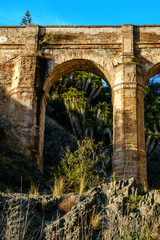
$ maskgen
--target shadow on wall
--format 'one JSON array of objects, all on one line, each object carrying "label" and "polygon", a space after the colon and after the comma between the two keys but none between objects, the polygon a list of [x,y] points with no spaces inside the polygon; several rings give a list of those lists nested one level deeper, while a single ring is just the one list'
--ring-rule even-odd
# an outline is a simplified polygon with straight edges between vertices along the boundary
[{"label": "shadow on wall", "polygon": [[25,138],[28,132],[26,131],[23,120],[28,117],[28,114],[31,114],[29,109],[13,99],[6,91],[3,86],[0,86],[0,190],[5,191],[6,189],[10,189],[20,191],[21,181],[23,185],[23,190],[28,190],[32,181],[37,181],[37,176],[40,180],[41,175],[36,167],[36,161],[33,155],[28,156],[28,153],[31,153],[32,149],[32,146],[27,145],[27,138]]},{"label": "shadow on wall", "polygon": [[[16,100],[10,95],[9,95],[5,89],[1,84],[0,87],[0,130],[1,128],[0,135],[0,142],[1,144],[6,142],[9,146],[14,147],[18,149],[23,152],[26,156],[30,157],[31,156],[31,152],[35,147],[33,144],[33,139],[31,139],[32,128],[32,124],[30,116],[32,115],[32,110],[28,109],[28,107],[24,105],[23,105]],[[17,95],[17,99],[20,99],[20,96]],[[27,102],[27,97],[26,100]]]},{"label": "shadow on wall", "polygon": [[[37,139],[37,135],[34,133],[32,115],[34,114],[26,105],[22,105],[11,96],[7,93],[3,86],[0,86],[0,145],[7,143],[8,145],[19,149],[19,151],[32,158],[32,162],[35,166],[36,156],[36,152],[38,144]],[[118,148],[122,145],[127,141],[134,145],[133,139],[121,139],[121,133],[119,136],[119,131],[122,131],[121,126],[115,131],[116,137],[116,142],[114,143],[114,147]],[[118,114],[122,114],[125,115],[125,119],[127,119],[124,131],[127,135],[127,130],[130,134],[131,128],[134,137],[135,131],[133,128],[134,123],[132,119],[130,119],[126,112],[124,113],[119,112]],[[127,167],[130,172],[130,169],[136,169],[135,166],[136,158],[135,161],[131,166],[124,166],[126,170]],[[53,134],[52,136],[55,144],[61,145],[61,139],[59,142],[55,141]],[[48,134],[50,134],[49,127],[48,130],[47,137],[52,137]],[[150,175],[150,171],[148,168],[148,178]],[[151,173],[153,177],[153,172],[151,172]],[[27,118],[27,123],[25,122]],[[127,156],[130,157],[132,156]]]}]

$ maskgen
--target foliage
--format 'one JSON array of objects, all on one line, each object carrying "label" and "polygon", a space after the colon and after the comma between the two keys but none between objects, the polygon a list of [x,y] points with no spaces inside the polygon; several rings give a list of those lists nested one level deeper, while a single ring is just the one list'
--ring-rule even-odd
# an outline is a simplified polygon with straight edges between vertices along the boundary
[{"label": "foliage", "polygon": [[148,82],[145,87],[145,97],[144,101],[145,117],[145,125],[146,143],[146,150],[147,154],[149,154],[153,152],[157,145],[160,139],[160,76],[158,75],[155,76],[155,77],[148,81]]},{"label": "foliage", "polygon": [[96,164],[104,159],[104,154],[102,153],[98,153],[98,149],[101,145],[101,143],[95,144],[93,139],[91,138],[85,138],[84,140],[80,141],[77,142],[78,145],[78,149],[72,153],[68,150],[58,166],[58,169],[55,170],[55,177],[56,181],[62,177],[65,178],[65,191],[70,192],[68,191],[72,191],[79,192],[79,194],[82,194],[84,190],[96,182],[97,185],[100,181],[100,177],[98,175],[99,172],[96,169]]},{"label": "foliage", "polygon": [[[56,82],[52,87],[49,93],[48,98],[48,102],[47,106],[46,113],[50,118],[52,118],[68,132],[76,137],[73,139],[82,140],[86,138],[91,138],[95,139],[95,143],[102,142],[99,146],[101,149],[101,153],[104,153],[106,161],[101,162],[101,170],[103,166],[107,170],[100,175],[110,174],[111,167],[112,147],[112,113],[111,94],[111,90],[108,85],[104,83],[103,79],[95,74],[82,71],[78,71],[67,75],[65,75],[58,80]],[[86,176],[81,176],[79,180],[79,189],[75,191],[78,191],[81,195],[86,187]],[[76,144],[74,143],[74,147],[70,145],[71,151],[77,148]],[[48,158],[47,160],[48,164],[49,162]],[[51,166],[51,160],[50,162],[50,168]],[[50,160],[53,156],[51,155]]]},{"label": "foliage", "polygon": [[96,125],[99,127],[99,130],[106,127],[107,125],[107,118],[109,111],[110,113],[108,106],[106,102],[100,102],[95,106],[91,106],[88,102],[88,98],[86,97],[86,93],[82,91],[78,91],[77,89],[73,88],[69,88],[68,92],[63,94],[62,95],[70,120],[73,131],[75,136],[79,139],[83,139],[83,138],[88,136],[92,137],[95,135]]},{"label": "foliage", "polygon": [[140,199],[141,201],[141,196],[139,195],[134,195],[136,196],[130,195],[126,200],[125,205],[129,206],[131,209],[137,209]]},{"label": "foliage", "polygon": [[8,194],[12,194],[13,192],[11,188],[7,188],[5,192]]},{"label": "foliage", "polygon": [[113,182],[115,182],[117,178],[116,177],[115,172],[113,172],[112,179]]},{"label": "foliage", "polygon": [[30,13],[29,10],[27,10],[21,21],[20,25],[28,25],[32,23],[32,18]]},{"label": "foliage", "polygon": [[[82,239],[86,240],[91,239],[97,239],[108,240],[112,239],[123,240],[155,240],[159,238],[158,232],[153,232],[151,235],[151,230],[155,225],[154,223],[153,227],[151,222],[148,226],[141,220],[139,215],[137,219],[133,220],[133,216],[128,216],[127,218],[122,216],[122,222],[119,222],[119,232],[115,226],[120,219],[116,217],[114,222],[110,219],[106,218],[106,211],[101,210],[98,214],[95,209],[90,210],[93,212],[90,212],[87,204],[83,215],[83,209],[80,208],[78,212],[74,210],[71,215],[65,216],[73,223],[68,225],[69,222],[65,223],[61,213],[59,214],[58,210],[68,213],[77,203],[77,199],[75,195],[70,195],[61,200],[58,205],[58,209],[56,207],[57,205],[53,207],[50,203],[48,196],[43,196],[41,204],[41,210],[43,215],[41,216],[39,205],[39,201],[32,200],[25,197],[22,194],[18,197],[14,198],[6,204],[2,205],[3,201],[1,201],[0,222],[0,239],[15,239],[19,240],[26,239],[48,239],[46,233],[49,231],[50,235],[53,239]],[[50,230],[45,231],[47,226],[51,225]],[[50,224],[45,224],[43,218],[45,213],[47,213],[45,216],[45,222]],[[66,231],[64,231],[64,226],[67,226]],[[57,209],[57,218],[55,213]],[[79,230],[74,232],[73,228],[74,229]],[[48,215],[50,210],[50,216]],[[59,197],[57,200],[60,201]],[[47,203],[49,204],[47,207]]]},{"label": "foliage", "polygon": [[124,226],[123,229],[123,236],[120,237],[120,240],[152,240],[153,238],[152,239],[152,235],[151,233],[147,231],[146,226],[140,228],[140,227],[137,229],[129,229],[129,227],[128,226]]},{"label": "foliage", "polygon": [[38,189],[38,188],[32,181],[31,186],[29,192],[29,197],[32,198],[37,198],[39,196]]},{"label": "foliage", "polygon": [[102,223],[103,215],[101,215],[101,212],[97,213],[96,214],[95,207],[92,212],[91,218],[90,221],[91,226],[92,230],[98,230],[102,229]]},{"label": "foliage", "polygon": [[64,185],[65,181],[64,183],[64,178],[60,177],[59,178],[55,178],[54,183],[54,187],[51,187],[52,194],[55,198],[56,197],[63,194],[64,190]]},{"label": "foliage", "polygon": [[83,176],[81,176],[80,178],[80,182],[79,186],[80,184],[79,189],[79,194],[82,195],[84,191],[86,186],[86,181],[85,183],[86,179],[85,175]]},{"label": "foliage", "polygon": [[[111,91],[109,87],[104,82],[100,77],[92,73],[82,72],[84,71],[78,71],[64,76],[55,83],[52,87],[48,97],[47,113],[52,119],[52,117],[68,131],[76,136],[77,139],[81,140],[86,137],[90,137],[94,138],[96,142],[101,141],[103,142],[103,146],[112,146],[112,112],[111,95]],[[112,148],[108,149],[108,155],[111,156]]]},{"label": "foliage", "polygon": [[[48,98],[49,102],[47,112],[51,117],[53,116],[68,130],[72,131],[78,139],[82,139],[85,137],[92,137],[96,139],[96,141],[103,141],[104,145],[109,146],[112,142],[112,115],[111,92],[110,88],[104,82],[100,77],[94,74],[81,71],[78,71],[64,76],[55,83],[51,90]],[[160,137],[160,92],[159,75],[156,75],[155,77],[149,80],[145,87],[145,97],[144,102],[145,116],[146,150],[147,154],[152,153],[156,147],[159,141]],[[58,112],[58,108],[62,110]],[[63,115],[59,116],[59,112]]]}]

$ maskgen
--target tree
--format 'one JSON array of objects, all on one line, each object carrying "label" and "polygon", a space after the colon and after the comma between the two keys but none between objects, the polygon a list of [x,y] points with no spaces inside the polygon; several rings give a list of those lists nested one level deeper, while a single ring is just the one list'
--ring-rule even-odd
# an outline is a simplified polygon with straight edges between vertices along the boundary
[{"label": "tree", "polygon": [[57,169],[54,165],[53,169],[54,175],[56,180],[64,179],[65,183],[65,191],[69,192],[74,190],[75,192],[79,192],[79,194],[82,194],[85,189],[91,187],[96,186],[102,182],[104,180],[105,168],[107,161],[105,161],[105,155],[99,151],[101,148],[102,143],[98,142],[100,143],[95,144],[95,141],[91,138],[85,138],[81,141],[77,141],[78,148],[74,152],[70,152],[70,150],[66,151],[66,152],[65,156],[61,159]]},{"label": "tree", "polygon": [[31,15],[29,11],[30,10],[27,10],[21,21],[20,25],[27,25],[31,24],[32,20]]},{"label": "tree", "polygon": [[[111,153],[112,151],[112,127],[113,123],[112,116],[111,91],[109,87],[105,84],[101,78],[95,74],[79,71],[64,76],[55,83],[52,88],[49,95],[49,102],[47,108],[47,114],[52,117],[57,121],[68,131],[75,135],[78,140],[82,140],[86,137],[90,137],[94,138],[96,142],[103,141],[103,146],[111,146]],[[148,157],[155,150],[160,139],[160,75],[157,75],[148,81],[145,87],[145,97],[144,101],[145,119],[146,152]]]},{"label": "tree", "polygon": [[145,119],[145,129],[146,147],[146,152],[148,156],[155,150],[160,139],[160,75],[156,75],[148,81],[145,87],[145,97],[144,101]]},{"label": "tree", "polygon": [[[47,108],[47,114],[55,119],[61,124],[65,127],[63,124],[70,125],[70,128],[78,140],[82,140],[86,137],[90,137],[95,138],[96,142],[100,141],[104,141],[104,147],[112,143],[112,128],[111,93],[110,89],[104,82],[102,78],[92,73],[89,73],[82,71],[79,72],[74,72],[68,75],[64,76],[60,79],[53,85],[49,95],[49,100]],[[58,114],[59,110],[61,114],[61,118]],[[63,123],[58,121],[62,119],[63,119]]]}]

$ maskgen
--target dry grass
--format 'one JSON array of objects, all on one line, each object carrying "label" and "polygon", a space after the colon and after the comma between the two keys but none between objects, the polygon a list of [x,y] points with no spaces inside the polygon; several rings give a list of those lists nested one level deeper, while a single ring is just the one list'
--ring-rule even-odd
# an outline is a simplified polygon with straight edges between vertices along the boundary
[{"label": "dry grass", "polygon": [[87,180],[86,180],[85,176],[84,176],[80,178],[80,184],[79,191],[79,195],[82,195],[84,191],[87,184]]},{"label": "dry grass", "polygon": [[146,223],[143,219],[140,226],[139,223],[137,219],[135,218],[132,223],[131,225],[130,221],[126,218],[122,218],[121,221],[120,235],[118,239],[119,240],[157,240],[160,238],[154,238],[153,234],[151,232],[148,227],[147,222]]},{"label": "dry grass", "polygon": [[[42,223],[39,227],[33,231],[28,231],[29,226],[32,224],[33,216],[31,219],[29,216],[29,211],[31,210],[32,211],[34,207],[30,209],[30,200],[29,198],[27,203],[26,201],[26,204],[22,203],[22,195],[21,197],[20,202],[19,201],[20,205],[15,205],[15,201],[14,200],[9,202],[9,206],[7,203],[7,207],[5,204],[3,211],[0,214],[0,239],[4,240],[8,239],[25,240],[31,240],[35,239],[40,240],[42,235],[43,225],[43,221]],[[16,228],[15,226],[14,228],[15,224],[16,222]]]},{"label": "dry grass", "polygon": [[73,206],[77,204],[77,200],[75,196],[71,195],[66,197],[58,204],[59,211],[60,210],[66,213],[67,213],[71,210]]},{"label": "dry grass", "polygon": [[55,179],[54,185],[55,186],[51,187],[52,194],[55,198],[56,197],[63,194],[64,192],[64,184],[65,182],[63,178],[59,178],[61,179]]},{"label": "dry grass", "polygon": [[38,191],[38,187],[33,183],[31,183],[31,186],[29,192],[29,197],[32,198],[37,198],[39,195]]},{"label": "dry grass", "polygon": [[96,214],[95,207],[92,212],[91,219],[90,218],[90,223],[92,230],[100,230],[102,227],[102,223],[103,215],[102,217],[101,212],[97,213]]},{"label": "dry grass", "polygon": [[[66,238],[66,236],[72,236],[72,225],[69,230],[71,235],[65,235],[69,233],[61,231],[59,225],[60,221],[57,221],[57,224],[55,232],[53,235],[56,236],[55,240],[75,239],[80,240],[88,240],[94,239],[96,233],[96,239],[107,240],[111,240],[113,236],[114,226],[114,222],[111,220],[109,227],[111,232],[109,235],[109,231],[105,236],[105,225],[106,223],[102,221],[104,216],[103,216],[102,212],[96,213],[95,207],[94,209],[88,223],[87,218],[77,222],[77,228],[75,238]],[[149,230],[144,221],[140,227],[137,221],[135,218],[135,222],[131,224],[127,219],[122,218],[122,228],[119,236],[117,236],[116,240],[158,240],[160,236],[156,233],[150,234]],[[20,210],[18,218],[19,221],[17,227],[18,230],[15,239],[20,240],[28,240],[35,239],[40,240],[43,234],[43,220],[39,229],[35,230],[38,233],[32,232],[28,235],[28,228],[32,223],[32,219],[29,218],[30,200],[31,202],[30,198],[24,209],[22,206],[22,201],[21,203]],[[0,239],[9,239],[11,228],[12,230],[12,225],[5,223],[9,223],[9,219],[10,211],[14,213],[14,209],[12,203],[9,207],[5,208],[3,212],[0,213]],[[58,208],[66,213],[70,211],[77,202],[77,196],[71,195],[62,200],[59,204]],[[59,220],[59,216],[57,216],[57,220]],[[80,220],[82,216],[79,216]]]}]

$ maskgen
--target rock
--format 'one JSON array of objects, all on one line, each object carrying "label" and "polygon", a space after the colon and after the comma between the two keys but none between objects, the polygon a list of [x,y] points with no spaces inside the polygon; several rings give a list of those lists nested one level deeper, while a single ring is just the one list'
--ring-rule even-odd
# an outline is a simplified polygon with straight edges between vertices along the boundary
[{"label": "rock", "polygon": [[[91,239],[91,235],[93,240],[104,239],[119,239],[120,235],[124,240],[128,233],[141,234],[141,237],[145,237],[147,232],[149,236],[156,236],[156,240],[160,240],[160,194],[159,190],[153,190],[147,193],[142,192],[133,178],[128,181],[119,181],[103,184],[88,191],[82,196],[72,193],[63,195],[58,197],[53,197],[50,195],[39,195],[36,199],[31,199],[25,194],[8,194],[0,193],[0,212],[1,216],[7,215],[7,220],[0,221],[0,227],[1,233],[0,238],[4,237],[7,239],[16,239],[19,231],[21,238],[25,233],[25,239],[30,233],[30,238],[36,237],[36,239],[50,240],[59,239],[87,239]],[[59,207],[64,198],[67,203],[72,200],[73,204],[67,213]]]},{"label": "rock", "polygon": [[[8,118],[4,117],[0,117],[0,142],[5,142],[12,146],[16,146],[17,142],[19,142],[20,141],[18,137],[17,137],[13,131],[13,123]],[[16,141],[16,145],[15,143]]]},{"label": "rock", "polygon": [[54,120],[47,116],[46,115],[45,126],[44,145],[44,166],[52,166],[58,163],[59,160],[63,157],[65,148],[69,146],[71,150],[75,150],[75,149],[77,145],[77,140],[75,136],[66,132],[64,128],[61,126]]},{"label": "rock", "polygon": [[160,204],[160,190],[156,190],[154,193],[154,202],[158,204]]}]

